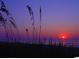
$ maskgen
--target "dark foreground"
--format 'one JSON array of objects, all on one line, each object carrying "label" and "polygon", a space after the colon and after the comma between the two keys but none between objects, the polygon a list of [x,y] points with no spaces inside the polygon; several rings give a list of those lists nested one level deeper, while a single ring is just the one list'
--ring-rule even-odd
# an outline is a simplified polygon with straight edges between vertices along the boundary
[{"label": "dark foreground", "polygon": [[32,58],[33,57],[55,57],[53,58],[57,57],[55,58],[62,57],[78,57],[79,55],[79,48],[74,48],[70,47],[66,48],[68,47],[53,46],[37,45],[26,44],[14,43],[0,43],[0,57],[28,57]]}]

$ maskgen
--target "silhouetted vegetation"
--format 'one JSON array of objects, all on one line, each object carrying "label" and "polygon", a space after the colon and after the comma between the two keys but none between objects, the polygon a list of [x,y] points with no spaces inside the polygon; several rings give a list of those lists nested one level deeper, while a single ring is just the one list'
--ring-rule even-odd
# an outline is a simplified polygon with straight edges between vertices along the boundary
[{"label": "silhouetted vegetation", "polygon": [[32,44],[33,42],[34,40],[35,42],[35,33],[34,35],[36,28],[35,30],[35,25],[34,14],[32,8],[28,5],[26,6],[28,10],[32,21],[33,33],[33,37]]},{"label": "silhouetted vegetation", "polygon": [[42,18],[41,11],[42,13],[41,6],[39,10],[40,20],[40,24],[39,35],[39,43],[40,45],[41,33],[41,19],[42,21],[41,16]]},{"label": "silhouetted vegetation", "polygon": [[[11,36],[13,34],[13,30],[12,27],[16,29],[18,33],[19,31],[16,25],[15,21],[6,7],[3,1],[1,0],[0,0],[1,4],[0,11],[1,11],[0,15],[0,19],[1,25],[2,23],[7,37],[5,38],[9,40],[8,42],[11,42],[9,41],[14,40],[16,43],[14,36],[13,38],[9,38],[9,32],[11,32]],[[7,19],[4,18],[2,14],[4,12],[7,16],[6,15]],[[10,27],[10,31],[9,29]]]}]

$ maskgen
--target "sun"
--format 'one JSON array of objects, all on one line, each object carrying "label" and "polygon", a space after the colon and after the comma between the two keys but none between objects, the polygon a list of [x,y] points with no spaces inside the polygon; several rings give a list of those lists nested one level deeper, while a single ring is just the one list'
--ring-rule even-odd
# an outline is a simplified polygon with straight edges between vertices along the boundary
[{"label": "sun", "polygon": [[58,37],[63,40],[66,40],[67,38],[67,34],[65,33],[60,33]]},{"label": "sun", "polygon": [[63,36],[60,37],[63,39],[67,38],[63,35]]}]

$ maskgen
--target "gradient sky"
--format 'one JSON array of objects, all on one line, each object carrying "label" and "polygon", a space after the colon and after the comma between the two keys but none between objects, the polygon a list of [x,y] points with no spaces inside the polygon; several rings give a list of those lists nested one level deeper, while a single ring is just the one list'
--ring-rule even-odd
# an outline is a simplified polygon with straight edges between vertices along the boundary
[{"label": "gradient sky", "polygon": [[63,32],[67,33],[67,34],[72,36],[72,35],[74,36],[79,35],[79,0],[3,0],[5,3],[8,9],[12,14],[12,15],[15,19],[18,26],[21,32],[21,33],[25,33],[25,29],[23,28],[28,28],[30,32],[31,30],[31,22],[29,14],[27,9],[26,6],[27,5],[29,4],[32,8],[34,12],[35,20],[36,24],[36,28],[39,29],[38,27],[39,25],[39,9],[41,5],[42,9],[42,33],[46,35],[52,36]]}]

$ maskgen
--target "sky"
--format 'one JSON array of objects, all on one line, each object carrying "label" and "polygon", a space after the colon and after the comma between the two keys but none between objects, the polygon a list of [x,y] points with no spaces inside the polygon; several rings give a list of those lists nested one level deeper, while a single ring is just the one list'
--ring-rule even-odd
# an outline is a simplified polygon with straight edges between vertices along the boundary
[{"label": "sky", "polygon": [[60,33],[66,33],[68,37],[69,36],[73,36],[71,37],[79,36],[79,0],[3,0],[5,4],[7,7],[7,8],[15,19],[16,22],[18,26],[21,33],[21,34],[25,35],[26,34],[25,32],[25,28],[28,28],[29,32],[33,31],[32,30],[30,16],[28,11],[26,7],[26,5],[30,5],[31,6],[34,13],[35,23],[36,29],[39,30],[39,9],[41,5],[42,11],[42,34],[44,35],[53,37],[54,36],[60,35]]}]

